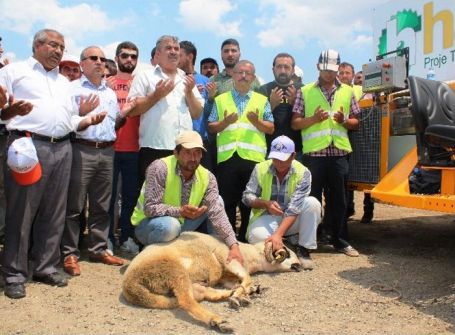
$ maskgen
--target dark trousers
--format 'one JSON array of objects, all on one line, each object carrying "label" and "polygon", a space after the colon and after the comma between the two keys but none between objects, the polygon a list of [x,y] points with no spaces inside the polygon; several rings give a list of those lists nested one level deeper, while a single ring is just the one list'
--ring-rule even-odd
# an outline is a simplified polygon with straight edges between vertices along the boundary
[{"label": "dark trousers", "polygon": [[110,224],[109,237],[113,242],[114,238],[114,227],[115,229],[114,215],[116,196],[118,192],[118,183],[120,175],[121,177],[121,203],[119,223],[121,231],[119,241],[121,245],[125,241],[130,237],[134,237],[134,227],[131,223],[131,216],[136,205],[139,193],[137,188],[138,182],[138,168],[139,154],[136,152],[115,152],[114,159],[112,195],[110,203],[109,216],[110,214]]},{"label": "dark trousers", "polygon": [[[374,202],[371,197],[371,193],[364,193],[363,207],[364,213],[365,214],[369,215],[373,215],[374,209]],[[354,191],[351,190],[347,190],[347,213],[353,212],[355,211],[354,198]]]},{"label": "dark trousers", "polygon": [[242,195],[250,178],[252,172],[256,164],[256,162],[244,159],[238,156],[236,152],[232,157],[217,165],[217,180],[220,194],[224,201],[226,213],[231,224],[235,231],[236,219],[236,207],[239,205],[241,217],[241,223],[238,235],[238,241],[246,241],[246,232],[248,225],[250,213],[251,209],[242,203]]},{"label": "dark trousers", "polygon": [[78,245],[80,230],[79,216],[85,204],[87,193],[89,202],[89,213],[87,223],[89,231],[88,251],[92,254],[98,254],[107,249],[107,242],[110,223],[109,212],[108,214],[112,190],[112,183],[114,151],[113,147],[103,148],[96,148],[83,144],[73,143],[73,163],[71,169],[70,185],[68,191],[68,201],[64,232],[62,240],[62,252],[65,257],[72,254],[80,256]]},{"label": "dark trousers", "polygon": [[146,171],[149,165],[154,161],[168,156],[173,154],[173,150],[162,150],[145,147],[141,147],[139,153],[139,167],[138,186],[138,190],[140,191],[145,180],[146,175]]},{"label": "dark trousers", "polygon": [[346,198],[345,183],[348,173],[348,162],[345,156],[325,157],[312,157],[304,154],[303,161],[305,166],[311,171],[312,177],[312,185],[310,195],[315,197],[321,202],[323,189],[327,189],[326,208],[324,223],[320,228],[332,231],[332,242],[335,248],[343,248],[349,245],[348,240],[348,231],[345,217],[346,213]]},{"label": "dark trousers", "polygon": [[[70,141],[65,141],[58,143],[53,143],[37,140],[33,140],[42,169],[42,177],[37,183],[27,186],[21,186],[16,183],[9,168],[5,167],[5,192],[7,200],[5,234],[5,246],[2,263],[2,271],[6,283],[24,283],[28,277],[28,265],[29,255],[33,263],[33,275],[41,276],[56,272],[56,267],[60,260],[60,244],[65,222],[66,202],[72,158]],[[8,144],[19,137],[12,134],[8,140]],[[29,254],[30,238],[34,240]]]}]

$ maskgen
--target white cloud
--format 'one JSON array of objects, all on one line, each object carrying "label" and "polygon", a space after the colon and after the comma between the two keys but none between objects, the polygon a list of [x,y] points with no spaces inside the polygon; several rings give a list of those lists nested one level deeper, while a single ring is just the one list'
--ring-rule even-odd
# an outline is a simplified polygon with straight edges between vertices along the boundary
[{"label": "white cloud", "polygon": [[372,10],[375,6],[386,2],[388,0],[352,0],[348,2],[337,0],[309,0],[305,1],[295,0],[262,0],[259,9],[260,17],[255,21],[258,26],[262,28],[257,35],[261,47],[277,47],[284,46],[290,43],[295,47],[302,48],[308,43],[316,42],[322,47],[334,47],[341,46],[354,41],[354,47],[362,47],[371,42],[372,20]]},{"label": "white cloud", "polygon": [[70,33],[76,38],[80,38],[91,32],[100,32],[110,30],[112,26],[112,22],[108,18],[106,14],[97,6],[93,6],[85,3],[64,7],[59,4],[57,0],[22,0],[20,1],[0,1],[0,26],[6,27],[10,30],[24,34],[29,34],[34,32],[35,25],[56,29],[66,35]]},{"label": "white cloud", "polygon": [[179,20],[185,27],[195,31],[204,31],[211,32],[219,36],[239,37],[242,36],[240,29],[241,20],[227,20],[225,16],[237,9],[237,6],[229,0],[181,0],[179,7]]}]

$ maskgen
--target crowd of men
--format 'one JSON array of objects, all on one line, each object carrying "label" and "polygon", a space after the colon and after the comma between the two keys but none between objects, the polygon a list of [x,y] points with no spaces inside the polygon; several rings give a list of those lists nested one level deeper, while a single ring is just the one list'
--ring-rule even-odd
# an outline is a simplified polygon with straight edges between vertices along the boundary
[{"label": "crowd of men", "polygon": [[[81,248],[86,246],[89,261],[122,266],[125,260],[113,254],[118,249],[135,255],[145,245],[174,240],[183,231],[198,230],[217,235],[230,247],[229,260],[244,263],[237,241],[253,243],[271,241],[275,251],[285,244],[295,250],[305,270],[313,269],[310,251],[317,249],[317,240],[326,240],[339,252],[355,257],[358,253],[349,242],[347,220],[349,213],[346,187],[350,147],[348,132],[357,130],[361,87],[353,85],[354,67],[348,63],[341,63],[339,53],[333,50],[323,50],[317,62],[319,80],[305,85],[295,73],[295,60],[289,53],[278,53],[271,63],[275,81],[261,85],[256,77],[254,63],[241,59],[240,44],[234,39],[226,39],[221,46],[222,72],[213,57],[200,60],[200,73],[195,72],[197,51],[194,43],[166,35],[159,38],[151,54],[151,67],[134,75],[140,52],[134,43],[125,40],[117,46],[114,60],[108,60],[99,46],[87,46],[78,58],[66,54],[64,36],[53,29],[42,29],[35,34],[32,47],[33,54],[28,60],[9,64],[0,69],[0,151],[6,164],[0,180],[0,235],[5,225],[1,269],[5,282],[5,296],[16,299],[26,297],[25,284],[30,272],[34,281],[54,286],[67,286],[67,279],[57,269],[61,262],[65,272],[71,276],[81,276]],[[325,200],[324,223],[320,225],[323,196]],[[369,204],[366,221],[371,221],[373,206]]]}]

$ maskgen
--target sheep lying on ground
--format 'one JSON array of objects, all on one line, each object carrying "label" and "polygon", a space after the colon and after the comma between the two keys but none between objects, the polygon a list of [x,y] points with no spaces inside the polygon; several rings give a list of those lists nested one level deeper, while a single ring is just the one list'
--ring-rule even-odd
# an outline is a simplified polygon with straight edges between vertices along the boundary
[{"label": "sheep lying on ground", "polygon": [[[270,256],[266,257],[264,244],[260,243],[253,245],[240,243],[240,247],[244,260],[243,266],[235,260],[227,263],[228,247],[221,241],[209,235],[195,232],[181,233],[178,239],[165,243],[150,245],[134,258],[125,273],[123,281],[123,294],[128,302],[150,308],[170,309],[180,307],[185,310],[194,318],[222,332],[228,332],[232,331],[222,318],[203,307],[198,301],[206,300],[211,301],[230,300],[232,304],[237,306],[248,304],[250,294],[257,292],[258,288],[253,286],[250,274],[261,271],[266,272],[296,271],[300,270],[300,264],[298,258],[291,250],[277,254],[272,262]],[[224,289],[212,288],[218,284],[224,285]]]}]

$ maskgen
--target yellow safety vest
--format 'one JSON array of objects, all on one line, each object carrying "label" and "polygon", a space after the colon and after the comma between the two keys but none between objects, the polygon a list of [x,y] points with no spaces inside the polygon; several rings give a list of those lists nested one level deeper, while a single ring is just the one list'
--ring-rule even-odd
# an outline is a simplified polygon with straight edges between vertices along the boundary
[{"label": "yellow safety vest", "polygon": [[[175,173],[177,163],[177,159],[172,155],[162,159],[165,163],[167,167],[167,173],[163,198],[163,203],[175,207],[180,207],[181,205],[182,186],[181,177]],[[189,205],[198,206],[200,205],[208,187],[209,177],[208,170],[200,165],[195,172],[195,181],[193,182],[189,199]],[[135,226],[139,225],[142,220],[146,217],[144,213],[144,203],[145,183],[144,183],[131,219],[132,224]],[[179,220],[183,225],[184,217],[178,217]]]},{"label": "yellow safety vest", "polygon": [[[341,124],[335,121],[332,116],[325,120],[317,123],[301,131],[302,139],[303,153],[317,152],[328,147],[333,142],[336,147],[347,152],[353,152],[349,141],[347,129]],[[312,117],[319,105],[324,111],[335,112],[340,110],[342,106],[345,119],[349,117],[350,108],[353,92],[353,88],[342,83],[336,90],[332,105],[331,107],[321,90],[315,83],[303,86],[301,90],[303,95],[305,106],[305,117]]]},{"label": "yellow safety vest", "polygon": [[353,85],[354,94],[357,101],[359,101],[362,97],[363,93],[362,86],[358,85]]},{"label": "yellow safety vest", "polygon": [[[267,149],[265,135],[261,132],[248,120],[247,115],[248,111],[260,111],[258,116],[262,121],[264,114],[264,110],[268,98],[253,91],[251,97],[246,106],[240,118],[234,123],[230,125],[217,135],[217,162],[218,164],[229,159],[236,151],[241,158],[257,162],[264,161]],[[225,118],[224,113],[228,110],[228,115],[234,113],[238,113],[231,91],[219,95],[215,98],[218,114],[218,120],[221,121]]]},{"label": "yellow safety vest", "polygon": [[[257,173],[258,183],[261,188],[261,192],[260,199],[267,201],[271,199],[273,175],[270,171],[270,168],[272,164],[272,160],[268,160],[261,163],[257,164]],[[293,171],[289,177],[287,184],[287,197],[290,198],[294,192],[298,183],[300,182],[307,168],[299,162],[293,159],[291,167],[291,171]],[[247,230],[247,238],[252,223],[266,211],[266,209],[258,208],[252,208],[252,215],[250,218]]]}]

